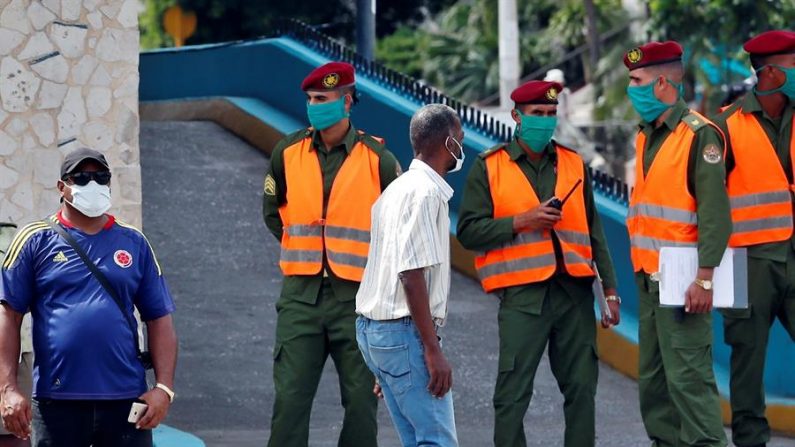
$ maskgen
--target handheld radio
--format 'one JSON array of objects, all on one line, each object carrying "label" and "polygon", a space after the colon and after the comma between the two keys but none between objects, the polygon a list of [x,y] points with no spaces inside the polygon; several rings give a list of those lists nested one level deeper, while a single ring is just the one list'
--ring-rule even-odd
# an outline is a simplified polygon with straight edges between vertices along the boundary
[{"label": "handheld radio", "polygon": [[554,197],[548,202],[547,206],[554,208],[561,211],[563,206],[571,195],[580,184],[583,180],[579,179],[578,180],[571,189],[562,200]]}]

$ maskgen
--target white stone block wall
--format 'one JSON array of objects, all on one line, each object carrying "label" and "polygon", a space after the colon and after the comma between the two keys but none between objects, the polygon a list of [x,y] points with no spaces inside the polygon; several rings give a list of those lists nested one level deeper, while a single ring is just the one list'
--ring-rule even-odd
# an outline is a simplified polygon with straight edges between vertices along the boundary
[{"label": "white stone block wall", "polygon": [[103,152],[112,166],[112,214],[136,226],[141,226],[141,188],[139,156],[138,81],[139,32],[137,27],[139,0],[0,0],[0,220],[21,224],[41,218],[56,210],[59,205],[59,195],[56,186],[64,154],[83,145]]}]

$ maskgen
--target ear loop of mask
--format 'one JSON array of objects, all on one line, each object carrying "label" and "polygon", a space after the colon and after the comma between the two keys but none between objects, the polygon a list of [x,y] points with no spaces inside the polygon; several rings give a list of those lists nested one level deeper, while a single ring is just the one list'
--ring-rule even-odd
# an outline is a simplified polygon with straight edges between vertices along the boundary
[{"label": "ear loop of mask", "polygon": [[[788,72],[786,68],[779,65],[768,64],[755,71],[757,78],[757,84],[753,88],[754,93],[760,96],[766,96],[781,92],[784,90],[787,85],[788,79]],[[773,89],[769,90],[762,91],[758,90],[758,85],[759,73],[763,71],[766,67],[773,67],[785,74],[785,79],[781,86]]]}]

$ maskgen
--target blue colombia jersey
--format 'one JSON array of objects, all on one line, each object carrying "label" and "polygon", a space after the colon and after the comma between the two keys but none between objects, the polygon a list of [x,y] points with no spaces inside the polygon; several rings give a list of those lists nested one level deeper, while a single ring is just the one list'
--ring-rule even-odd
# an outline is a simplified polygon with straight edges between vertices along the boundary
[{"label": "blue colombia jersey", "polygon": [[[28,225],[17,233],[2,264],[0,300],[19,313],[30,311],[32,315],[35,358],[33,395],[38,398],[96,400],[124,399],[137,397],[146,391],[145,372],[137,356],[134,335],[116,303],[95,278],[67,242],[51,229],[46,222],[40,221]],[[144,321],[154,320],[174,312],[174,305],[155,256],[147,240],[140,231],[109,216],[108,224],[97,234],[89,235],[69,225],[60,214],[52,217],[63,226],[106,276],[125,304],[127,313],[132,316],[134,304]]]}]

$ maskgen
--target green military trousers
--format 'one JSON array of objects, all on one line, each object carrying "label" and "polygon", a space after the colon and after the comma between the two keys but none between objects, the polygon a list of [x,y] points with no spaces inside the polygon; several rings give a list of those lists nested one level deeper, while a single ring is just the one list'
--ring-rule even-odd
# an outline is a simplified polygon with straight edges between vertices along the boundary
[{"label": "green military trousers", "polygon": [[592,295],[588,288],[579,296],[570,296],[556,281],[552,281],[543,302],[540,315],[529,313],[509,300],[501,302],[498,316],[500,345],[499,352],[499,371],[493,399],[495,411],[495,428],[494,441],[496,447],[524,447],[526,443],[523,420],[532,398],[534,378],[547,343],[550,366],[565,400],[564,409],[566,427],[564,446],[569,447],[584,447],[593,446],[595,441],[595,398],[598,375],[598,361],[596,353],[596,323]]},{"label": "green military trousers", "polygon": [[789,250],[787,262],[778,262],[766,259],[748,257],[749,309],[727,309],[722,311],[724,318],[725,341],[732,347],[731,362],[730,397],[732,412],[732,441],[738,446],[751,446],[764,444],[769,441],[770,433],[768,422],[765,416],[765,396],[763,380],[766,353],[770,328],[777,317],[794,341],[795,339],[795,252]]},{"label": "green military trousers", "polygon": [[277,304],[277,322],[273,372],[275,392],[269,447],[306,447],[308,443],[311,407],[327,357],[331,355],[338,373],[344,417],[338,446],[343,447],[377,447],[377,400],[373,393],[374,377],[365,364],[357,344],[355,330],[355,300],[341,301],[336,297],[328,280],[324,280],[316,304],[309,304],[282,297]]},{"label": "green military trousers", "polygon": [[681,309],[659,307],[659,283],[650,280],[648,275],[637,273],[636,280],[639,292],[639,388],[641,413],[648,436],[656,447],[715,446],[722,447],[728,445],[722,424],[719,397],[714,374],[712,349],[713,343],[712,314],[686,314],[678,322],[676,316]]}]

